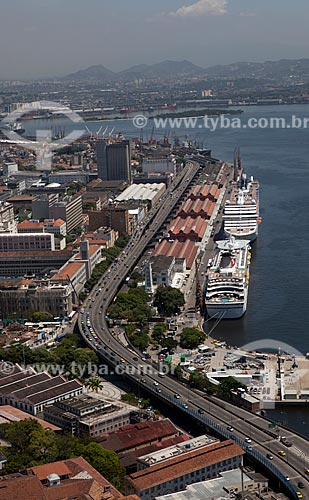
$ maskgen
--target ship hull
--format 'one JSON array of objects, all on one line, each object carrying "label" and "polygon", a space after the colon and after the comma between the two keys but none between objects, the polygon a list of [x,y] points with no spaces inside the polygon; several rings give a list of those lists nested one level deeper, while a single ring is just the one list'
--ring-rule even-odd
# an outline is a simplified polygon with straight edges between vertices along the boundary
[{"label": "ship hull", "polygon": [[207,315],[209,318],[220,319],[238,319],[242,317],[246,312],[247,308],[248,294],[248,285],[244,289],[244,300],[236,302],[229,301],[225,297],[221,302],[208,300],[205,301],[206,311],[207,309]]},{"label": "ship hull", "polygon": [[206,302],[207,317],[215,319],[238,319],[242,317],[246,312],[246,308],[245,304],[239,304],[231,306],[226,305],[212,304]]}]

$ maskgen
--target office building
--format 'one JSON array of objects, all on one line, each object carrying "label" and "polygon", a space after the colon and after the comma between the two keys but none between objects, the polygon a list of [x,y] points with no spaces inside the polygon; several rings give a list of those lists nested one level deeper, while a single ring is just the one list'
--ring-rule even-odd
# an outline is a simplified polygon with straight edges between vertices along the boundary
[{"label": "office building", "polygon": [[130,141],[124,141],[108,144],[105,140],[98,140],[96,144],[98,172],[98,177],[104,181],[111,181],[115,180],[124,181],[131,184],[131,162]]},{"label": "office building", "polygon": [[89,174],[86,172],[81,171],[83,170],[71,171],[73,170],[69,170],[67,171],[63,171],[55,172],[49,175],[48,178],[49,182],[52,183],[67,184],[71,184],[75,182],[80,182],[86,185],[89,181]]},{"label": "office building", "polygon": [[17,172],[18,172],[18,166],[16,163],[12,162],[7,162],[3,163],[3,175],[5,178],[9,177]]},{"label": "office building", "polygon": [[121,402],[113,403],[109,402],[92,397],[88,395],[82,395],[66,401],[60,401],[44,408],[44,419],[49,422],[75,435],[79,436],[86,435],[96,437],[107,432],[112,432],[130,424],[130,414],[136,409]]},{"label": "office building", "polygon": [[103,206],[102,211],[88,211],[87,214],[89,218],[89,230],[94,231],[102,227],[109,227],[118,232],[120,235],[126,233],[131,235],[131,221],[128,207],[121,204],[110,204]]},{"label": "office building", "polygon": [[5,222],[13,222],[14,220],[14,211],[13,206],[11,203],[5,202],[0,202],[0,223],[2,224]]},{"label": "office building", "polygon": [[34,312],[41,311],[48,312],[55,317],[60,317],[64,318],[69,316],[73,309],[72,296],[73,291],[72,286],[68,283],[55,283],[47,281],[31,280],[19,280],[12,281],[6,280],[0,282],[0,318],[12,318],[17,317],[29,318]]},{"label": "office building", "polygon": [[66,232],[66,223],[61,219],[53,220],[55,219],[46,219],[42,222],[33,219],[31,220],[25,220],[17,225],[17,232],[22,234],[23,233],[50,233],[59,236],[65,237],[67,233]]},{"label": "office building", "polygon": [[9,232],[14,232],[16,229],[16,223],[14,217],[14,211],[13,206],[11,203],[5,202],[0,202],[0,231]]},{"label": "office building", "polygon": [[29,276],[35,275],[36,276],[43,276],[53,270],[61,268],[72,256],[72,250],[50,251],[45,250],[26,252],[22,250],[17,251],[5,252],[0,252],[0,276],[5,277],[22,277],[26,275]]},{"label": "office building", "polygon": [[60,219],[65,220],[66,224],[67,233],[69,234],[76,228],[82,225],[83,221],[82,198],[80,195],[77,195],[73,197],[65,196],[62,200],[57,202],[52,206],[50,208],[49,213],[49,217],[44,218]]},{"label": "office building", "polygon": [[38,197],[33,199],[32,204],[32,218],[35,220],[41,220],[50,218],[50,209],[54,204],[58,202],[59,196],[58,192],[53,194],[43,194]]},{"label": "office building", "polygon": [[49,233],[44,233],[38,232],[40,233],[4,233],[0,234],[0,252],[9,252],[22,251],[26,252],[39,251],[55,251],[55,246],[54,235]]}]

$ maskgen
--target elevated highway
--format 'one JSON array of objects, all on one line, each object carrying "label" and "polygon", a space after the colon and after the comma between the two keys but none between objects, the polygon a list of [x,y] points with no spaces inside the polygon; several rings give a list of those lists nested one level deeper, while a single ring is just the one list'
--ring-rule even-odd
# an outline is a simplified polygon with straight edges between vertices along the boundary
[{"label": "elevated highway", "polygon": [[[97,286],[100,291],[93,290],[85,302],[84,314],[79,314],[78,322],[80,331],[87,343],[115,370],[140,385],[146,390],[203,424],[225,438],[231,438],[245,449],[247,453],[269,470],[281,483],[282,489],[289,492],[290,498],[297,499],[298,483],[302,482],[305,487],[302,491],[303,498],[309,499],[309,476],[305,473],[309,466],[309,442],[304,438],[279,427],[279,432],[293,442],[292,448],[287,448],[279,442],[275,434],[269,427],[269,422],[265,419],[235,406],[190,390],[187,386],[170,376],[159,377],[157,370],[151,365],[143,362],[139,354],[129,349],[113,336],[108,326],[106,318],[108,307],[113,301],[127,275],[141,258],[146,248],[151,242],[192,182],[200,174],[200,165],[194,162],[188,162],[173,186],[169,188],[156,206],[148,214],[143,226],[138,229],[118,259],[103,276]],[[94,332],[94,338],[90,342],[85,319],[88,315]],[[279,450],[285,450],[286,456],[281,458],[278,454]],[[273,455],[273,461],[266,458],[269,454]]]}]

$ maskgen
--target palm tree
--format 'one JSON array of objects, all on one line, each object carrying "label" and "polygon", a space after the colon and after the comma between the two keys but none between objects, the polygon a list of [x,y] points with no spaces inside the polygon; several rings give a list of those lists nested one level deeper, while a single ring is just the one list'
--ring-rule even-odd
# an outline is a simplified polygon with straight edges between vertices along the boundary
[{"label": "palm tree", "polygon": [[102,389],[103,389],[103,383],[101,379],[97,377],[91,377],[86,381],[84,385],[91,390],[97,392]]}]

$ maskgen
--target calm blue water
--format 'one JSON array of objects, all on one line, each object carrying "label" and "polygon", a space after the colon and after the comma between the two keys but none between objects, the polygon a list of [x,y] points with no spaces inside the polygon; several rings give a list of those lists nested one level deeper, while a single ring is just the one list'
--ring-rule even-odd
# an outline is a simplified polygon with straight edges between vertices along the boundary
[{"label": "calm blue water", "polygon": [[[247,313],[242,320],[220,322],[214,333],[214,337],[227,340],[229,344],[240,346],[249,342],[269,338],[274,339],[278,347],[284,341],[305,354],[309,350],[309,308],[308,304],[309,262],[309,129],[240,129],[223,129],[212,132],[201,129],[187,130],[182,128],[177,131],[177,135],[202,142],[213,151],[213,155],[218,158],[232,161],[234,146],[240,146],[245,169],[249,175],[253,174],[260,182],[260,203],[263,222],[260,226],[260,234],[254,245],[250,279],[249,299]],[[291,106],[255,107],[244,108],[243,123],[250,117],[282,117],[289,121],[292,115],[304,118],[309,117],[309,106],[305,105]],[[296,425],[299,431],[308,433],[309,410],[292,410],[288,410],[290,425]],[[131,121],[121,120],[103,124],[103,130],[107,125],[110,131],[115,125],[115,132],[121,132],[128,137],[139,136],[139,131],[134,128]],[[35,122],[26,122],[27,131],[33,131],[33,127],[42,128],[45,123]],[[97,131],[101,124],[88,122],[87,125],[91,131]],[[144,139],[151,134],[152,122],[144,130]],[[71,130],[70,124],[58,120],[54,126],[66,124],[66,133]],[[161,131],[155,137],[161,137],[165,134]]]}]

